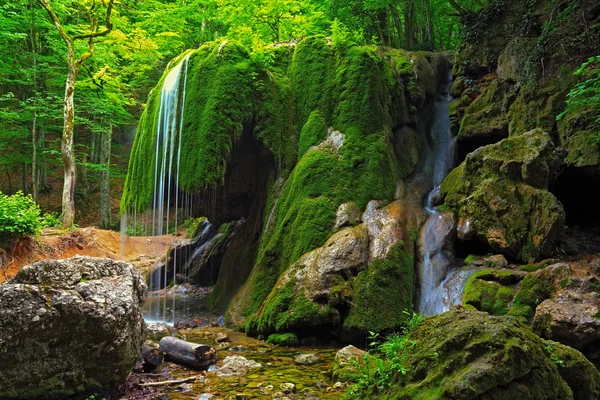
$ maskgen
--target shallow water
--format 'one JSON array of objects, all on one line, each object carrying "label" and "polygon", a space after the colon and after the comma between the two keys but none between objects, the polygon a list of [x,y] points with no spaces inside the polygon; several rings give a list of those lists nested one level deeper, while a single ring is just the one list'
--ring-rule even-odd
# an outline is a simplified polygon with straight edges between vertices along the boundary
[{"label": "shallow water", "polygon": [[144,318],[146,322],[164,322],[173,325],[175,321],[194,317],[203,314],[206,308],[206,297],[191,296],[183,294],[170,294],[165,296],[149,296],[146,301],[143,307]]},{"label": "shallow water", "polygon": [[[211,399],[236,399],[237,395],[243,394],[245,399],[271,399],[276,392],[281,392],[280,385],[284,383],[293,383],[296,387],[296,392],[293,396],[294,399],[341,399],[344,393],[342,389],[334,390],[330,375],[331,365],[338,348],[328,347],[271,347],[264,342],[226,328],[198,328],[191,330],[180,331],[188,341],[216,346],[219,367],[226,357],[232,355],[239,355],[262,364],[261,368],[251,370],[246,376],[217,377],[216,371],[207,372],[206,376],[199,378],[193,383],[177,385],[167,388],[162,388],[160,394],[170,399],[197,399],[204,394],[212,394]],[[182,379],[186,377],[199,375],[200,372],[169,363],[163,363],[154,374],[168,373],[168,379]],[[315,353],[321,360],[315,365],[299,365],[294,362],[294,357],[303,353]],[[216,334],[221,332],[227,334],[232,342],[226,344],[227,348],[218,349],[219,345],[215,345]],[[156,377],[147,379],[157,381]]]}]

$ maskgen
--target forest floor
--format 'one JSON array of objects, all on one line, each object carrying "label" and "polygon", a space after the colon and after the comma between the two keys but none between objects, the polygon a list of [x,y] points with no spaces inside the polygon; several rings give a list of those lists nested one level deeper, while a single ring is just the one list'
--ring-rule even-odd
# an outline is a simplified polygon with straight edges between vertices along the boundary
[{"label": "forest floor", "polygon": [[37,237],[27,237],[20,240],[8,249],[0,250],[0,283],[14,277],[21,268],[37,261],[48,259],[65,259],[78,255],[96,257],[103,257],[130,262],[143,271],[145,266],[153,264],[155,260],[165,255],[168,248],[174,241],[175,235],[169,235],[146,237],[133,237],[127,236],[123,241],[120,233],[108,230],[103,230],[93,227],[66,230],[47,228]]}]

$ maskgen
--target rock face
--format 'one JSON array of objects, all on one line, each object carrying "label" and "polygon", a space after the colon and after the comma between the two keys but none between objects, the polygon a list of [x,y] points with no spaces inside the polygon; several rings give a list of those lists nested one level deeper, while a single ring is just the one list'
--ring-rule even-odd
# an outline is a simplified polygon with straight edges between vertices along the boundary
[{"label": "rock face", "polygon": [[[596,134],[593,113],[585,107],[575,108],[562,116],[558,121],[556,117],[564,111],[569,90],[577,86],[582,77],[573,74],[581,64],[598,53],[593,41],[571,40],[576,37],[600,37],[600,9],[595,1],[583,1],[561,11],[561,28],[551,31],[545,30],[556,9],[543,0],[532,4],[517,0],[494,2],[480,12],[464,20],[464,39],[458,48],[453,71],[455,79],[452,92],[454,98],[451,115],[453,131],[457,136],[457,149],[459,161],[480,146],[496,143],[509,136],[518,136],[537,127],[549,132],[555,143],[566,149],[565,167],[552,191],[565,207],[568,225],[598,223],[600,216],[595,210],[595,202],[600,192],[600,147],[593,141]],[[586,186],[585,196],[572,195]],[[521,25],[524,29],[514,30],[516,25]],[[544,51],[539,51],[542,41]],[[527,21],[522,20],[524,15],[528,16]]]},{"label": "rock face", "polygon": [[129,264],[110,260],[85,257],[75,257],[67,260],[55,261],[41,261],[23,268],[14,279],[0,286],[0,394],[0,398],[64,398],[77,393],[114,388],[125,380],[137,361],[145,335],[141,306],[145,299],[147,288],[140,274]]},{"label": "rock face", "polygon": [[549,135],[538,129],[521,135],[505,139],[496,144],[482,147],[468,155],[463,163],[448,175],[441,187],[441,197],[445,204],[459,216],[462,221],[461,226],[469,226],[469,234],[458,235],[464,239],[473,237],[493,251],[529,262],[551,254],[557,239],[564,226],[565,217],[562,205],[547,189],[555,177],[562,161],[561,152],[556,149]]},{"label": "rock face", "polygon": [[558,343],[543,340],[512,317],[493,317],[486,313],[456,308],[449,312],[427,318],[409,333],[409,339],[416,344],[409,349],[406,365],[406,375],[398,374],[396,384],[384,394],[366,393],[364,398],[457,399],[493,399],[497,400],[528,399],[595,399],[600,397],[600,373],[582,354]]}]

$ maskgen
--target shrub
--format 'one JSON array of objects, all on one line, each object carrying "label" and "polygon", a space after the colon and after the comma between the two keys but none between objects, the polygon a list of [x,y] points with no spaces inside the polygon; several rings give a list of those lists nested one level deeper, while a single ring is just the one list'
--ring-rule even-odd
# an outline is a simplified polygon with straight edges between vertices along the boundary
[{"label": "shrub", "polygon": [[39,206],[35,203],[30,195],[25,195],[20,191],[15,194],[10,196],[0,193],[0,245],[4,246],[24,236],[38,234],[41,230],[42,225]]}]

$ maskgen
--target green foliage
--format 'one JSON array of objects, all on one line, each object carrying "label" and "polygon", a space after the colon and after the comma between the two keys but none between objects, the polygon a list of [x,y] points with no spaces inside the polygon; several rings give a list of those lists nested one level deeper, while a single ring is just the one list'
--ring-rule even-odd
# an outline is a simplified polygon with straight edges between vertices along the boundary
[{"label": "green foliage", "polygon": [[41,223],[43,227],[56,227],[60,226],[61,222],[60,217],[58,213],[52,212],[54,213],[45,213],[41,219]]},{"label": "green foliage", "polygon": [[25,195],[20,191],[10,196],[0,193],[0,245],[6,245],[24,236],[37,234],[41,232],[42,224],[39,206],[35,203],[30,195]]},{"label": "green foliage", "polygon": [[361,368],[358,380],[356,383],[348,387],[345,399],[362,399],[367,398],[367,393],[371,396],[384,391],[392,387],[395,382],[398,375],[406,375],[406,362],[417,342],[408,338],[409,333],[417,327],[421,322],[423,317],[419,314],[409,312],[404,309],[403,313],[405,325],[402,331],[388,335],[382,342],[381,337],[378,333],[372,332],[370,334],[371,343],[369,352],[365,355],[364,366]]},{"label": "green foliage", "polygon": [[566,103],[567,106],[565,110],[555,118],[560,121],[566,116],[572,114],[577,114],[583,111],[587,111],[591,112],[596,132],[590,139],[593,143],[600,144],[600,56],[591,57],[578,68],[573,74],[581,80],[570,90]]}]

